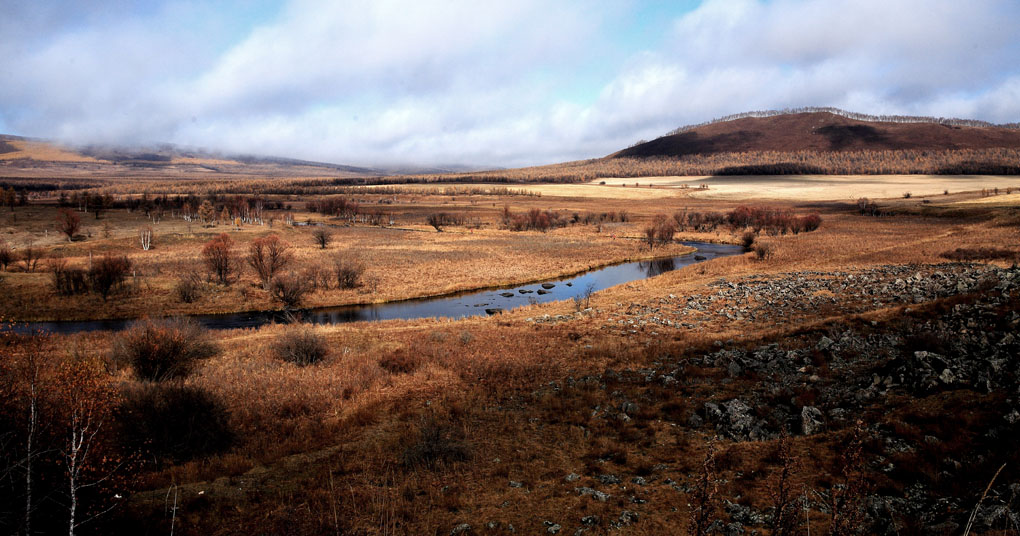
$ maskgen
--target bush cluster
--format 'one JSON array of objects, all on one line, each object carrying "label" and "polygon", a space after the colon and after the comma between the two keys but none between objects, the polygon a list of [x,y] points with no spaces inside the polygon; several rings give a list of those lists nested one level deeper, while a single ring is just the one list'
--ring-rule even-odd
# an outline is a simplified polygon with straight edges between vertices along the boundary
[{"label": "bush cluster", "polygon": [[273,352],[281,359],[302,366],[310,365],[321,361],[329,354],[329,347],[326,338],[308,326],[294,327],[278,337],[272,346]]},{"label": "bush cluster", "polygon": [[89,269],[69,267],[65,259],[57,258],[50,261],[50,266],[53,288],[58,294],[66,296],[85,293],[92,291],[102,296],[105,301],[112,292],[123,286],[132,265],[131,261],[125,256],[119,256],[105,255],[92,263]]},{"label": "bush cluster", "polygon": [[216,396],[198,387],[172,382],[167,384],[146,383],[126,392],[120,415],[120,432],[126,445],[150,454],[157,459],[175,462],[181,462],[223,452],[233,444],[236,437],[230,425],[225,406]]},{"label": "bush cluster", "polygon": [[135,375],[140,379],[152,381],[163,381],[187,376],[198,360],[216,355],[219,350],[215,343],[210,339],[206,330],[193,320],[184,318],[148,319],[135,322],[127,329],[115,337],[113,344],[113,355],[115,362],[129,364],[133,367]]}]

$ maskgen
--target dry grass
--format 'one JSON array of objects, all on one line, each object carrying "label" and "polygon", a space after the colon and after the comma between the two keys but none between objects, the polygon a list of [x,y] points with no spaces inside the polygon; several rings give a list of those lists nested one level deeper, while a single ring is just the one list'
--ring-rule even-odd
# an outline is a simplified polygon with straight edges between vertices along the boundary
[{"label": "dry grass", "polygon": [[[793,176],[721,176],[610,178],[598,179],[608,186],[625,186],[629,189],[636,184],[658,188],[686,188],[685,194],[708,199],[731,200],[766,199],[802,202],[834,200],[847,201],[863,197],[874,198],[890,198],[901,197],[904,192],[911,192],[912,197],[925,196],[941,196],[947,190],[952,193],[972,192],[987,188],[1020,188],[1020,178],[1012,176],[929,175],[797,175]],[[1008,203],[1014,201],[1004,196],[968,201],[990,203],[995,202]],[[707,185],[709,190],[697,190],[702,185]]]},{"label": "dry grass", "polygon": [[[658,307],[667,295],[687,296],[710,293],[713,281],[807,270],[854,270],[876,265],[941,262],[940,254],[959,248],[994,248],[1017,241],[1017,228],[1005,225],[1009,210],[983,206],[979,215],[948,217],[906,212],[899,200],[893,215],[879,218],[858,215],[849,204],[814,204],[825,221],[816,232],[761,238],[775,244],[774,256],[762,262],[745,255],[720,259],[595,293],[588,313],[577,315],[571,302],[529,306],[484,319],[399,321],[311,327],[331,350],[323,361],[302,367],[282,360],[273,348],[292,328],[282,325],[214,333],[223,353],[201,362],[184,382],[222,399],[237,440],[230,452],[161,467],[145,465],[131,481],[134,494],[113,527],[122,532],[169,529],[165,506],[168,490],[181,494],[175,527],[182,534],[245,532],[289,533],[446,534],[463,522],[480,532],[489,521],[525,533],[543,533],[549,520],[572,534],[586,515],[600,517],[595,533],[603,532],[627,510],[638,512],[640,521],[627,527],[630,534],[673,534],[687,525],[689,496],[661,482],[690,483],[705,455],[705,434],[679,426],[693,410],[690,400],[741,397],[748,387],[717,369],[686,366],[677,388],[613,377],[607,371],[637,371],[714,349],[714,340],[772,341],[849,319],[837,309],[788,316],[779,326],[717,317],[695,329],[640,326],[607,330],[610,320],[629,308]],[[681,209],[724,211],[734,208],[730,200],[634,198],[615,201],[612,208],[629,210],[634,220],[595,231],[594,226],[574,226],[543,233],[514,233],[496,228],[505,201],[516,211],[536,208],[565,211],[607,211],[605,198],[544,193],[540,196],[391,194],[392,203],[375,204],[382,196],[363,198],[395,215],[395,227],[339,226],[327,254],[341,250],[358,252],[378,290],[316,291],[310,304],[373,300],[540,277],[610,260],[649,254],[638,238],[641,228],[658,215]],[[202,242],[227,228],[204,228],[168,218],[156,226],[155,249],[144,253],[134,244],[141,215],[111,210],[112,235],[69,244],[44,236],[39,245],[83,263],[93,253],[130,248],[132,260],[142,268],[134,294],[112,299],[105,310],[89,302],[93,297],[57,299],[48,291],[46,274],[7,273],[8,310],[26,318],[36,307],[127,316],[153,307],[174,310],[174,278],[195,267]],[[768,477],[777,466],[774,442],[725,443],[717,455],[722,496],[764,508],[769,500]],[[839,430],[790,440],[792,453],[802,461],[793,477],[796,488],[830,486],[847,434]],[[251,273],[226,290],[211,284],[195,307],[210,311],[270,306]],[[421,437],[423,423],[437,423],[437,441],[452,441],[457,455],[430,467],[401,463],[409,447]],[[3,231],[18,248],[44,228],[54,208],[34,206],[7,213]],[[298,266],[309,266],[325,258],[306,228],[283,226],[281,213],[272,230],[294,246]],[[425,215],[438,208],[480,220],[481,228],[452,227],[439,234],[425,224]],[[48,351],[81,346],[103,355],[111,346],[109,334],[52,337]],[[231,233],[239,252],[270,229],[246,225]],[[626,400],[638,404],[627,421],[602,417]],[[739,240],[739,233],[682,233],[680,239]],[[613,495],[605,502],[577,495],[576,486],[601,488]],[[111,372],[126,390],[140,387],[125,369]],[[868,310],[866,319],[895,320],[901,310]],[[609,487],[594,478],[601,474],[619,475],[623,483]],[[812,531],[825,532],[826,515],[812,513]],[[928,409],[935,414],[963,401],[948,398]],[[526,320],[568,314],[570,320],[541,324]],[[629,482],[635,476],[657,480],[655,485],[642,486]],[[793,203],[773,202],[774,207],[805,210]],[[299,220],[322,218],[296,209]],[[583,475],[577,483],[563,480],[571,472]],[[810,400],[808,387],[797,394]]]}]

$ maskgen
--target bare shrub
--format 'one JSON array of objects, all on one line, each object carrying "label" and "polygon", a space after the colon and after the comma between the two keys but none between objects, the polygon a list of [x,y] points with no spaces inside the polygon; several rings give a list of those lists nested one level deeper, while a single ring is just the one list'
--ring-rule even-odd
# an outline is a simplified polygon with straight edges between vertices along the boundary
[{"label": "bare shrub", "polygon": [[33,272],[36,270],[38,263],[42,257],[43,251],[30,245],[21,250],[19,256],[24,270],[28,272]]},{"label": "bare shrub", "polygon": [[179,300],[184,303],[193,303],[200,297],[201,289],[201,284],[197,277],[193,274],[188,274],[179,278],[175,286],[175,291]]},{"label": "bare shrub", "polygon": [[234,269],[235,262],[234,255],[232,250],[233,242],[226,233],[221,233],[220,235],[206,243],[202,250],[202,254],[207,268],[212,275],[222,284],[226,285],[230,283],[230,279]]},{"label": "bare shrub", "polygon": [[912,193],[910,192],[904,192],[901,196],[905,199],[909,199],[912,197]]},{"label": "bare shrub", "polygon": [[224,452],[234,443],[236,436],[229,424],[229,417],[224,405],[217,397],[198,387],[173,382],[168,384],[146,383],[137,388],[128,390],[121,408],[119,421],[121,434],[126,444],[161,460],[181,462]]},{"label": "bare shrub", "polygon": [[287,274],[282,274],[274,278],[271,283],[269,289],[272,296],[289,308],[298,306],[301,302],[306,294],[312,290],[312,282],[301,275],[292,272]]},{"label": "bare shrub", "polygon": [[956,250],[943,252],[940,256],[946,259],[956,261],[991,260],[1008,260],[1020,258],[1020,253],[1006,249],[996,248],[957,248]]},{"label": "bare shrub", "polygon": [[417,427],[416,434],[412,435],[401,455],[401,461],[405,468],[412,469],[420,467],[434,469],[441,465],[448,463],[467,460],[469,456],[468,448],[463,438],[463,434],[448,424],[440,421],[433,416],[429,416],[421,419]]},{"label": "bare shrub", "polygon": [[58,230],[62,233],[66,235],[69,242],[72,241],[74,236],[80,228],[80,219],[76,213],[67,208],[59,208],[56,219]]},{"label": "bare shrub", "polygon": [[323,227],[319,227],[312,232],[312,236],[314,241],[320,248],[320,249],[324,249],[328,246],[332,239],[332,235],[330,231]]},{"label": "bare shrub", "polygon": [[268,289],[271,282],[275,275],[292,261],[293,257],[288,243],[279,239],[277,235],[273,234],[266,237],[256,239],[250,244],[247,259],[248,264],[252,267],[263,284],[263,289]]},{"label": "bare shrub", "polygon": [[50,260],[50,265],[53,287],[56,293],[65,296],[88,293],[89,287],[85,269],[69,267],[66,259],[60,258],[55,258]]},{"label": "bare shrub", "polygon": [[138,378],[153,381],[163,381],[187,376],[198,360],[214,356],[219,352],[217,345],[210,339],[208,332],[195,321],[184,318],[170,318],[155,320],[147,319],[135,322],[126,330],[114,337],[113,346],[113,357],[116,362],[130,364]]},{"label": "bare shrub", "polygon": [[341,253],[334,257],[333,268],[334,278],[339,289],[351,289],[356,288],[361,285],[361,279],[365,270],[364,264],[346,254]]},{"label": "bare shrub", "polygon": [[399,349],[394,352],[383,356],[379,361],[380,367],[392,374],[406,374],[411,373],[418,369],[422,363],[422,359],[420,355],[404,349]]},{"label": "bare shrub", "polygon": [[822,222],[821,216],[817,214],[810,214],[799,218],[799,225],[804,232],[811,232],[818,229]]},{"label": "bare shrub", "polygon": [[16,257],[14,252],[8,244],[4,241],[0,241],[0,268],[6,271],[8,266],[14,261]]},{"label": "bare shrub", "polygon": [[326,338],[309,327],[303,326],[290,329],[275,340],[272,346],[273,352],[281,359],[302,366],[313,364],[321,361],[329,354],[329,347]]},{"label": "bare shrub", "polygon": [[750,231],[745,231],[741,236],[741,243],[745,250],[750,250],[755,241],[757,236],[754,232]]},{"label": "bare shrub", "polygon": [[442,232],[442,227],[448,224],[450,218],[448,214],[443,212],[437,213],[432,213],[427,216],[427,222],[437,230],[437,232]]},{"label": "bare shrub", "polygon": [[758,242],[754,244],[753,248],[756,258],[760,261],[771,259],[774,253],[774,248],[772,244],[768,242]]},{"label": "bare shrub", "polygon": [[106,300],[112,291],[123,285],[132,265],[130,260],[125,256],[116,256],[107,254],[92,264],[88,271],[88,280],[93,290],[98,293]]},{"label": "bare shrub", "polygon": [[875,216],[879,215],[879,210],[877,204],[867,198],[861,198],[857,199],[857,204],[859,212],[863,215],[868,215]]}]

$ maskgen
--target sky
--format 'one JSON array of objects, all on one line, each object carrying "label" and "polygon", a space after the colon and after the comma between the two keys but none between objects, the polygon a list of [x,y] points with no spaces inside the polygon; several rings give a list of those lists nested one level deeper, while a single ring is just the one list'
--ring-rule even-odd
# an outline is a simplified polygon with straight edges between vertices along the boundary
[{"label": "sky", "polygon": [[682,126],[738,112],[808,106],[832,106],[863,113],[924,115],[978,119],[997,123],[1020,122],[1020,3],[1015,0],[725,0],[684,1],[462,0],[412,1],[378,0],[65,1],[0,0],[0,132],[83,144],[142,145],[164,142],[231,153],[270,155],[363,166],[436,166],[513,167],[599,157]]}]

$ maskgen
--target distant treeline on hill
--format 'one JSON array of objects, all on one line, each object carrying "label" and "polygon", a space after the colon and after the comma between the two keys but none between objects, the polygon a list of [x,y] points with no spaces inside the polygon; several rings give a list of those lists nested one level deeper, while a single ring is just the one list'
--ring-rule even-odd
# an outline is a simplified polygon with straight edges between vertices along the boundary
[{"label": "distant treeline on hill", "polygon": [[667,133],[666,136],[681,134],[702,127],[714,124],[748,118],[766,118],[792,114],[813,113],[829,113],[850,119],[861,121],[878,122],[909,123],[927,123],[966,127],[993,127],[1013,129],[1020,129],[1020,123],[996,124],[978,120],[921,116],[887,115],[874,115],[852,112],[832,107],[803,107],[791,109],[752,111],[729,115],[696,124],[682,126]]}]

